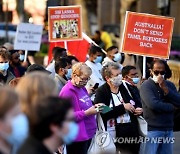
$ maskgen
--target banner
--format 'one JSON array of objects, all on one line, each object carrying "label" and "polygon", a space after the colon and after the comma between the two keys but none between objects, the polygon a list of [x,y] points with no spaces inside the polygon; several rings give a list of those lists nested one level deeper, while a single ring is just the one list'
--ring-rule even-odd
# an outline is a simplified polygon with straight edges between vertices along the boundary
[{"label": "banner", "polygon": [[82,21],[81,6],[61,6],[57,7],[49,7],[48,10],[48,17],[49,35],[49,40],[50,42],[54,42],[76,40],[82,39]]},{"label": "banner", "polygon": [[[89,37],[84,33],[82,33],[82,35],[83,39],[81,40],[73,41],[69,41],[67,42],[68,54],[71,55],[75,56],[79,61],[84,62],[85,62],[87,57],[86,57],[88,53],[89,47],[90,49],[90,44],[95,44],[95,42]],[[52,51],[54,47],[60,47],[65,48],[65,43],[63,42],[50,42],[49,50],[48,55],[48,61],[49,63],[52,59]]]},{"label": "banner", "polygon": [[37,25],[26,23],[23,23],[19,24],[17,28],[15,40],[14,47],[15,50],[26,50],[35,51],[39,51],[41,42],[43,26],[41,25]]},{"label": "banner", "polygon": [[174,23],[174,18],[161,16],[154,15],[142,13],[138,13],[126,11],[126,15],[124,29],[122,39],[120,50],[125,53],[138,55],[145,56],[161,58],[168,59],[170,50],[172,36]]}]

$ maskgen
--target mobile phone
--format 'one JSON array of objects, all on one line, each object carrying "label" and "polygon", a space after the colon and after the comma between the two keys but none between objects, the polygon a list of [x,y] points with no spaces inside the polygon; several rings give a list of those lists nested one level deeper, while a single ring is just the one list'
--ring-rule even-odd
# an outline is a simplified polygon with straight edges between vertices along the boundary
[{"label": "mobile phone", "polygon": [[95,90],[99,87],[99,83],[96,83],[93,88]]},{"label": "mobile phone", "polygon": [[104,114],[112,110],[113,109],[105,105],[104,105],[100,107],[102,110],[103,115]]}]

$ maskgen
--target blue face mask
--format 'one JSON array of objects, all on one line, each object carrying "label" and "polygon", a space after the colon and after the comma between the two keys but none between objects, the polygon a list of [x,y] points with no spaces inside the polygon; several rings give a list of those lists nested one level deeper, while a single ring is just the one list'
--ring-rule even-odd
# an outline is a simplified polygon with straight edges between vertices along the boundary
[{"label": "blue face mask", "polygon": [[20,54],[19,58],[21,62],[22,61],[23,61],[25,57],[25,55]]},{"label": "blue face mask", "polygon": [[113,60],[116,62],[120,61],[121,59],[122,58],[120,53],[116,53],[118,54],[115,54]]},{"label": "blue face mask", "polygon": [[68,80],[72,79],[71,78],[72,73],[72,69],[68,69],[67,72],[67,74],[65,75]]},{"label": "blue face mask", "polygon": [[102,59],[102,56],[97,56],[97,57],[94,61],[94,63],[101,63]]},{"label": "blue face mask", "polygon": [[134,84],[137,84],[140,80],[140,79],[136,77],[137,78],[132,78]]},{"label": "blue face mask", "polygon": [[63,140],[66,145],[67,143],[67,145],[71,143],[75,140],[77,136],[79,131],[79,127],[77,123],[73,122],[71,122],[68,127],[69,130],[68,135],[67,133],[64,137],[63,135]]},{"label": "blue face mask", "polygon": [[6,137],[7,142],[12,145],[15,145],[20,146],[24,141],[28,135],[29,129],[29,125],[27,117],[23,114],[20,114],[15,117],[13,119],[11,123],[12,132]]},{"label": "blue face mask", "polygon": [[9,67],[9,63],[0,63],[0,71],[7,71]]}]

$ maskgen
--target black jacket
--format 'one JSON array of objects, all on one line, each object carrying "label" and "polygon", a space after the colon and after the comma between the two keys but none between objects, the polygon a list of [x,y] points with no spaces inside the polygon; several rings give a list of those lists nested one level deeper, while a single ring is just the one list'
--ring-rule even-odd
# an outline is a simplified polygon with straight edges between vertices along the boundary
[{"label": "black jacket", "polygon": [[[94,102],[95,104],[99,103],[103,103],[108,106],[110,105],[110,101],[112,100],[112,96],[110,88],[108,84],[106,83],[102,85],[102,86],[97,89],[95,98]],[[107,121],[110,119],[116,118],[121,115],[125,114],[125,109],[123,105],[118,105],[120,106],[113,107],[113,110],[104,114],[101,114],[105,127],[106,129],[107,127]],[[129,94],[128,93],[126,89],[122,83],[119,88],[119,90],[125,103],[129,103],[131,99],[132,100],[133,100]],[[129,113],[130,115],[131,121],[137,123],[137,118],[133,114]]]},{"label": "black jacket", "polygon": [[41,143],[43,142],[41,142],[35,138],[31,136],[29,136],[24,143],[20,148],[17,153],[18,154],[51,154],[51,152]]}]

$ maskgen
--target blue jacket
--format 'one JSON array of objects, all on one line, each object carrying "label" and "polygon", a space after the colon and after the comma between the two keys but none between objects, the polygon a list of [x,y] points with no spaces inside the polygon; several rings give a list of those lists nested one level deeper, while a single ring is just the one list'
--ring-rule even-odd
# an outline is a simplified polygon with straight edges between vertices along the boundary
[{"label": "blue jacket", "polygon": [[143,110],[143,114],[148,124],[148,129],[149,131],[154,130],[166,131],[167,130],[173,130],[173,125],[174,107],[177,106],[175,107],[180,107],[180,95],[177,91],[173,83],[169,81],[165,81],[169,91],[167,95],[166,94],[165,96],[163,91],[159,86],[159,85],[154,82],[150,77],[148,80],[143,83],[140,89],[140,94],[142,102]]}]

